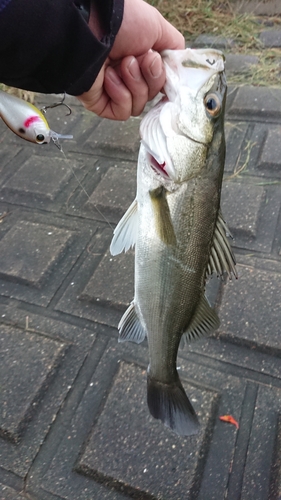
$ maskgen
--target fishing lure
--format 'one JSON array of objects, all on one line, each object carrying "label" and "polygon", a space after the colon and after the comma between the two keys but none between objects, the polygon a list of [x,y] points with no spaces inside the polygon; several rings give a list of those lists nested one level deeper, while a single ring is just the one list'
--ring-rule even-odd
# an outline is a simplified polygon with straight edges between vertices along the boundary
[{"label": "fishing lure", "polygon": [[224,415],[219,417],[219,419],[222,421],[227,422],[231,424],[235,425],[236,428],[239,429],[239,425],[237,421],[233,416],[229,415]]},{"label": "fishing lure", "polygon": [[[6,125],[18,136],[30,142],[38,144],[47,144],[52,140],[60,150],[59,139],[72,139],[73,135],[65,135],[57,133],[51,130],[47,121],[43,113],[44,113],[47,108],[52,106],[48,106],[41,111],[32,104],[12,95],[5,93],[7,92],[0,91],[0,116]],[[61,102],[56,104],[57,105],[63,104],[62,100]]]}]

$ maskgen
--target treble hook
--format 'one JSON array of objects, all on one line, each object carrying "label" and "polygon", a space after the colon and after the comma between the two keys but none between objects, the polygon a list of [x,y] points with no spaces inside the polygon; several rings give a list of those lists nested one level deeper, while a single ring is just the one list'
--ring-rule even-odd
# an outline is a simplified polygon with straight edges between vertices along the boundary
[{"label": "treble hook", "polygon": [[41,112],[45,114],[47,109],[56,108],[54,107],[61,106],[65,106],[68,110],[69,112],[65,115],[67,116],[71,115],[72,111],[69,105],[64,102],[65,100],[66,94],[64,91],[64,95],[62,99],[62,100],[56,103],[54,103],[51,105],[45,106],[41,108]]}]

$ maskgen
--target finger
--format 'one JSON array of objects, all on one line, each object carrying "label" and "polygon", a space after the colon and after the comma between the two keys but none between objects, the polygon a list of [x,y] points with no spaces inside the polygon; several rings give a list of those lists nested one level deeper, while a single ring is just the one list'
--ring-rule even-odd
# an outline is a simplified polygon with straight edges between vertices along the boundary
[{"label": "finger", "polygon": [[91,111],[98,115],[98,116],[115,120],[125,120],[130,117],[132,108],[132,98],[131,94],[114,69],[105,65],[100,72],[90,90],[79,96],[77,96],[87,110]]},{"label": "finger", "polygon": [[139,64],[136,58],[132,56],[128,56],[123,59],[120,65],[120,74],[124,83],[127,87],[131,94],[132,98],[132,110],[131,112],[132,116],[136,116],[140,115],[144,108],[148,100],[149,90],[148,85],[140,70]]},{"label": "finger", "polygon": [[185,39],[181,33],[173,26],[167,21],[163,18],[161,14],[157,11],[159,15],[158,34],[156,40],[151,48],[158,52],[167,49],[167,48],[177,50],[181,50],[185,49]]},{"label": "finger", "polygon": [[159,53],[153,51],[149,51],[149,52],[140,58],[139,59],[139,63],[142,74],[147,84],[148,88],[148,100],[152,99],[160,92],[164,85],[166,78],[165,70],[163,64],[162,59]]},{"label": "finger", "polygon": [[117,73],[113,68],[109,66],[105,69],[104,84],[104,89],[109,99],[106,106],[103,111],[101,116],[112,119],[119,120],[127,120],[131,116],[132,110],[132,95],[131,93]]}]

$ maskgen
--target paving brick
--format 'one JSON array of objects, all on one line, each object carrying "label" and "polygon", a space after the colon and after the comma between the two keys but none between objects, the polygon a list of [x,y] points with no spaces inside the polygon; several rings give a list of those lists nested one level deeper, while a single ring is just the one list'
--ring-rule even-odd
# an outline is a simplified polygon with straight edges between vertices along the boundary
[{"label": "paving brick", "polygon": [[2,172],[4,168],[10,161],[16,157],[21,150],[21,148],[19,147],[13,147],[12,149],[11,145],[7,145],[3,146],[3,144],[1,144],[0,155],[0,171]]},{"label": "paving brick", "polygon": [[227,54],[226,56],[226,60],[225,64],[226,74],[231,73],[240,73],[244,71],[246,71],[250,69],[252,65],[254,65],[258,64],[259,60],[260,59],[256,56],[249,55],[233,54]]},{"label": "paving brick", "polygon": [[131,164],[129,168],[119,168],[116,164],[116,167],[110,167],[90,197],[85,208],[95,212],[96,208],[111,221],[115,220],[117,223],[132,202],[135,196],[136,190],[136,170]]},{"label": "paving brick", "polygon": [[57,363],[65,348],[61,343],[27,332],[17,329],[12,329],[2,325],[0,333],[0,377],[2,389],[0,395],[0,405],[1,409],[0,420],[0,435],[9,439],[14,442],[19,441],[28,421],[34,412],[36,404],[44,391],[49,378],[53,372]]},{"label": "paving brick", "polygon": [[26,500],[26,497],[21,495],[21,494],[10,488],[8,486],[0,485],[0,496],[1,500]]},{"label": "paving brick", "polygon": [[265,0],[261,2],[256,0],[234,0],[235,11],[236,10],[240,12],[253,15],[254,14],[261,16],[265,16],[264,24],[272,22],[270,20],[270,17],[268,21],[266,16],[275,16],[281,13],[281,6],[279,0]]},{"label": "paving brick", "polygon": [[7,192],[12,193],[16,192],[25,194],[32,197],[32,196],[54,200],[55,198],[62,188],[67,182],[72,173],[71,168],[71,160],[67,160],[63,158],[43,157],[37,157],[33,155],[22,164],[20,168],[3,186]]},{"label": "paving brick", "polygon": [[111,477],[120,483],[129,485],[136,490],[140,490],[158,498],[177,499],[183,498],[186,492],[190,491],[195,478],[198,460],[203,442],[207,423],[207,416],[210,412],[215,395],[212,391],[197,390],[187,385],[186,389],[192,401],[197,405],[200,410],[202,430],[199,438],[193,437],[186,439],[177,437],[156,421],[149,416],[146,403],[146,371],[133,365],[121,363],[109,396],[84,452],[75,469],[88,474],[94,473],[106,478]]},{"label": "paving brick", "polygon": [[[6,484],[19,490],[23,488],[23,482],[56,417],[78,374],[91,346],[95,342],[97,329],[94,324],[90,330],[38,315],[28,312],[28,331],[25,330],[27,311],[0,305],[2,322],[1,329],[1,355],[0,372],[1,386],[0,419],[1,423],[0,450],[0,483]],[[4,325],[3,321],[18,323],[19,327]],[[64,432],[61,427],[55,446]],[[70,408],[70,415],[75,408]]]},{"label": "paving brick", "polygon": [[[278,189],[270,185],[260,185],[260,180],[256,180],[256,184],[250,183],[246,176],[239,182],[224,181],[222,191],[222,212],[227,222],[234,237],[234,241],[231,246],[270,253],[272,248],[273,241],[280,208],[280,194]],[[270,224],[267,223],[270,219]]]},{"label": "paving brick", "polygon": [[263,168],[272,170],[276,170],[281,173],[281,157],[280,153],[281,131],[281,125],[273,127],[275,129],[269,129],[267,133],[266,139],[264,144],[262,150],[258,165],[258,168]]},{"label": "paving brick", "polygon": [[99,302],[104,305],[111,306],[123,310],[130,303],[133,298],[133,281],[134,255],[133,251],[129,251],[125,254],[123,253],[115,257],[111,256],[109,252],[105,254],[102,260],[79,297],[80,300],[91,302]]},{"label": "paving brick", "polygon": [[[280,476],[280,458],[276,440],[280,445],[280,429],[278,428],[280,423],[280,407],[279,405],[280,391],[275,388],[260,385],[258,390],[255,409],[248,449],[248,459],[245,468],[245,475],[241,490],[241,500],[247,500],[250,491],[252,498],[258,499],[271,498],[278,498],[280,491],[278,493],[278,480]],[[265,450],[272,450],[269,456]]]},{"label": "paving brick", "polygon": [[134,266],[132,253],[122,254],[113,258],[109,252],[109,246],[112,239],[112,230],[106,227],[101,232],[97,232],[92,241],[88,251],[88,256],[80,267],[70,284],[55,307],[57,311],[69,312],[71,309],[71,314],[112,326],[116,328],[122,314],[133,298]]},{"label": "paving brick", "polygon": [[224,172],[233,172],[235,168],[240,160],[243,147],[248,128],[248,124],[244,122],[239,123],[235,123],[227,121],[225,125],[226,152],[225,165]]},{"label": "paving brick", "polygon": [[[61,445],[59,450],[43,480],[42,487],[47,488],[63,498],[70,498],[74,485],[74,477],[80,476],[80,494],[83,499],[86,486],[89,494],[95,494],[98,482],[137,498],[190,498],[198,493],[202,475],[202,469],[209,441],[208,437],[217,408],[219,393],[229,387],[230,379],[226,376],[215,383],[208,369],[204,374],[204,380],[208,379],[208,384],[204,383],[202,377],[198,380],[195,374],[199,366],[180,360],[182,378],[188,377],[189,382],[183,382],[198,412],[202,426],[200,435],[187,438],[179,437],[164,427],[162,423],[154,419],[149,415],[146,404],[146,369],[141,368],[147,363],[147,349],[129,343],[117,345],[116,340],[110,342],[110,346],[101,361],[73,421],[71,432]],[[215,434],[222,432],[227,443],[220,455],[221,476],[213,486],[219,497],[226,486],[228,474],[228,466],[222,466],[222,455],[228,463],[232,456],[235,442],[235,429],[215,424]],[[241,401],[241,384],[236,378],[231,378],[236,398],[240,395],[240,401],[236,407],[237,418]],[[223,396],[222,401],[225,410],[234,411],[235,401]],[[138,357],[137,365],[131,358],[137,351]],[[88,442],[81,451],[82,440]],[[194,385],[194,374],[196,381]]]},{"label": "paving brick", "polygon": [[[228,182],[226,181],[223,186],[222,195],[222,205],[223,213],[231,230],[237,235],[243,235],[256,238],[257,236],[258,226],[260,213],[265,197],[265,191],[263,187],[234,182]],[[235,200],[236,209],[233,211],[232,201]]]},{"label": "paving brick", "polygon": [[96,154],[100,153],[104,155],[105,151],[107,156],[111,156],[125,158],[132,157],[136,158],[139,147],[140,138],[139,134],[140,118],[135,118],[131,117],[128,121],[122,122],[109,121],[105,119],[101,121],[94,131],[86,141],[85,144],[86,151],[90,151]]},{"label": "paving brick", "polygon": [[[228,494],[229,498],[237,498],[237,486],[250,484],[252,471],[259,472],[256,478],[255,493],[258,500],[269,498],[268,493],[274,489],[278,483],[277,477],[269,484],[270,469],[278,464],[275,452],[274,432],[269,429],[276,429],[280,407],[280,386],[272,388],[266,386],[261,398],[259,384],[251,380],[252,370],[241,370],[239,376],[230,375],[231,367],[228,363],[222,364],[215,360],[211,369],[202,357],[192,358],[193,354],[186,354],[177,358],[182,380],[199,415],[201,426],[200,435],[181,439],[150,416],[146,407],[146,376],[147,348],[129,343],[119,344],[112,340],[100,362],[73,420],[71,428],[63,440],[42,480],[41,490],[50,492],[65,499],[80,498],[111,498],[112,488],[128,497],[141,499],[158,498],[181,500],[185,498],[192,498],[216,500]],[[219,420],[219,415],[232,414],[239,422],[241,430]],[[258,462],[264,464],[263,468],[255,466],[255,454],[253,442],[258,449]],[[265,423],[270,423],[264,442],[261,428]],[[258,427],[252,430],[252,422],[260,423]],[[247,485],[245,499],[252,489]],[[108,494],[99,488],[108,487]],[[250,454],[248,448],[250,442]]]},{"label": "paving brick", "polygon": [[281,30],[279,29],[272,29],[270,30],[264,31],[261,33],[259,38],[266,48],[277,47],[275,48],[280,48],[281,46]]},{"label": "paving brick", "polygon": [[262,259],[249,259],[240,257],[238,267],[239,279],[232,283],[230,282],[224,289],[222,301],[219,314],[221,319],[221,330],[225,335],[239,339],[242,343],[251,344],[280,350],[280,295],[281,291],[280,286],[280,276],[281,268],[279,262],[269,261]]},{"label": "paving brick", "polygon": [[[40,306],[49,304],[54,295],[68,275],[80,255],[88,245],[97,228],[92,221],[89,225],[86,220],[83,228],[79,219],[66,220],[62,221],[61,217],[57,217],[44,213],[35,214],[27,210],[13,208],[8,217],[5,217],[0,225],[0,247],[4,253],[0,259],[1,266],[0,279],[0,296],[11,297]],[[27,234],[33,237],[33,240],[27,240]],[[14,247],[9,248],[8,244],[12,243]],[[34,253],[34,261],[31,259]]]},{"label": "paving brick", "polygon": [[63,230],[52,226],[45,226],[25,221],[21,221],[7,232],[3,239],[0,242],[0,272],[2,276],[19,282],[23,284],[28,284],[34,287],[40,288],[51,268],[56,264],[69,243],[72,235],[70,231]]},{"label": "paving brick", "polygon": [[197,37],[192,46],[198,48],[213,47],[217,49],[226,49],[234,46],[235,43],[233,39],[224,37],[222,36],[217,36],[206,34],[202,34]]},{"label": "paving brick", "polygon": [[281,90],[272,88],[270,91],[265,87],[252,87],[248,86],[246,87],[239,87],[237,92],[228,111],[229,115],[237,114],[237,115],[249,118],[259,116],[264,119],[277,118],[281,118]]}]

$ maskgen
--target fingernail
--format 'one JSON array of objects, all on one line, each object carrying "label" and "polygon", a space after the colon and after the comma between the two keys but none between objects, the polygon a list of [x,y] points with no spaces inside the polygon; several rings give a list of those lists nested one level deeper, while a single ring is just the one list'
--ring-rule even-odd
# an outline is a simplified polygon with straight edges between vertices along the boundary
[{"label": "fingernail", "polygon": [[141,75],[138,63],[136,59],[137,58],[132,58],[132,59],[128,66],[128,69],[132,77],[136,80],[140,80],[141,76]]},{"label": "fingernail", "polygon": [[109,67],[108,67],[106,71],[107,75],[114,84],[119,85],[123,82],[121,80],[113,68]]},{"label": "fingernail", "polygon": [[154,78],[158,78],[161,76],[163,69],[163,65],[161,57],[159,54],[156,54],[156,55],[153,61],[150,66],[150,70],[151,74]]}]

